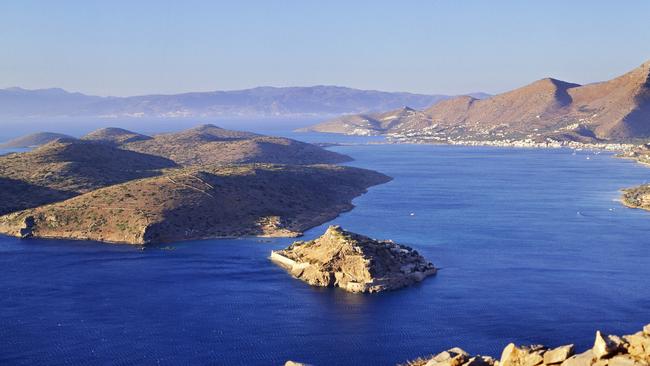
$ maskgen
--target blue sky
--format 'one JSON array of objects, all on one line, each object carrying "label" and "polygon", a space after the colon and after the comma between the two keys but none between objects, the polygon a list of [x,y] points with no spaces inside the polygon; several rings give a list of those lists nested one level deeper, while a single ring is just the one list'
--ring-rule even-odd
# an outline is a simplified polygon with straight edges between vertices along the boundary
[{"label": "blue sky", "polygon": [[246,88],[261,85],[286,86],[327,84],[379,90],[453,94],[476,91],[501,92],[547,76],[583,83],[607,79],[637,66],[650,58],[650,1],[590,1],[584,0],[504,1],[377,1],[298,0],[294,1],[162,1],[48,1],[8,0],[0,2],[0,87],[19,86],[30,88],[57,87],[99,95],[128,95]]}]

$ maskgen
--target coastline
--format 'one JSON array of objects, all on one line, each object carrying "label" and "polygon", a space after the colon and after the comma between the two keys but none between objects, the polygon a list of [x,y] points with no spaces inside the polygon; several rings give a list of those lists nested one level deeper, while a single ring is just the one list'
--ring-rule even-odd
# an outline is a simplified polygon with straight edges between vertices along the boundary
[{"label": "coastline", "polygon": [[408,137],[392,135],[386,135],[388,140],[392,143],[429,144],[435,144],[459,146],[482,146],[512,148],[527,148],[536,149],[540,148],[555,149],[567,148],[574,150],[606,151],[619,152],[625,152],[633,149],[638,145],[623,143],[586,143],[571,141],[560,141],[554,140],[541,142],[530,139],[517,140],[513,139],[501,140],[462,140],[444,139],[440,140],[417,137]]},{"label": "coastline", "polygon": [[[258,276],[253,278],[251,276],[239,275],[239,273],[231,274],[223,281],[214,281],[216,276],[207,275],[207,281],[222,282],[228,283],[234,277],[241,278],[242,282],[234,282],[238,285],[242,284],[246,286],[246,281],[253,283],[253,282],[257,282],[261,287],[270,283],[269,287],[276,286],[280,282],[282,291],[277,293],[272,293],[272,296],[283,297],[287,297],[288,306],[283,303],[276,306],[286,306],[291,309],[291,300],[294,304],[298,302],[310,312],[315,313],[322,308],[315,306],[308,301],[313,298],[320,300],[322,300],[321,303],[325,302],[327,299],[336,297],[341,298],[345,296],[346,301],[350,297],[340,291],[322,291],[319,289],[312,289],[305,286],[300,282],[292,283],[292,280],[285,278],[286,273],[279,271],[274,272],[274,276],[267,276],[266,267],[260,269],[262,270],[264,278],[258,280]],[[491,352],[484,349],[487,348],[488,341],[481,340],[479,337],[473,338],[469,338],[465,341],[461,342],[454,338],[459,333],[450,333],[455,329],[451,328],[447,335],[449,336],[441,336],[442,339],[446,338],[450,344],[449,346],[438,343],[430,340],[413,342],[414,346],[403,347],[403,349],[409,349],[409,351],[401,353],[399,357],[394,357],[393,364],[421,355],[427,354],[429,352],[440,351],[446,349],[452,345],[457,345],[461,346],[469,351],[478,352],[484,352],[484,354],[492,354],[498,356],[497,351]],[[388,294],[385,296],[377,296],[377,300],[373,300],[373,303],[384,303],[390,301],[391,298],[416,298],[421,297],[425,299],[434,299],[439,288],[449,286],[443,282],[454,282],[452,281],[446,281],[444,277],[450,278],[456,276],[450,272],[446,272],[445,270],[444,276],[434,280],[435,283],[431,285],[417,286],[415,288],[406,290],[398,294]],[[169,253],[168,257],[177,257],[180,255],[192,254],[213,249],[213,247],[227,247],[223,250],[216,253],[220,254],[210,257],[210,263],[206,265],[211,267],[210,271],[220,266],[222,261],[227,262],[230,257],[224,257],[227,259],[221,259],[221,254],[229,254],[230,248],[235,248],[238,243],[236,242],[221,245],[218,240],[213,241],[203,242],[197,242],[199,247],[189,249],[191,243],[180,245],[184,247],[173,253]],[[262,260],[266,259],[271,249],[275,249],[275,245],[269,246],[263,245],[258,248],[251,249],[248,247],[252,247],[256,244],[246,243],[242,242],[244,249],[238,250],[237,256],[241,256],[241,253],[252,253],[255,258],[251,259],[246,258],[236,263],[242,273],[248,273],[250,268],[246,267],[247,261],[257,261],[252,263],[258,263]],[[583,161],[580,159],[574,159],[570,156],[571,152],[569,151],[543,151],[535,152],[535,150],[522,151],[520,153],[530,155],[536,155],[542,158],[546,157],[551,159],[555,156],[561,156],[568,160],[575,161],[577,167],[587,165],[592,165],[587,161]],[[518,155],[518,151],[514,150],[510,151],[502,149],[499,152],[499,149],[484,148],[451,148],[439,148],[438,151],[444,151],[465,150],[469,152],[474,151],[494,151],[500,154],[508,154],[512,156]],[[376,166],[369,164],[367,159],[363,159],[364,156],[372,156],[372,151],[377,151],[381,150],[388,151],[393,150],[390,146],[383,147],[379,146],[373,148],[367,147],[368,153],[359,153],[357,164],[363,161],[363,166]],[[581,342],[585,339],[589,338],[591,341],[591,329],[588,334],[581,339],[582,335],[577,332],[570,335],[563,336],[559,336],[556,338],[557,342],[573,340]],[[395,145],[394,150],[410,150],[436,151],[436,147],[426,147],[426,146],[410,148],[407,146],[401,148]],[[282,357],[291,355],[297,359],[303,359],[307,362],[312,360],[311,358],[306,356],[300,357],[296,354],[287,354],[289,346],[285,346],[286,348],[277,352],[284,356]],[[641,170],[634,167],[634,165],[624,161],[615,161],[616,166],[626,165],[628,171],[633,169],[638,173],[634,176],[638,176]],[[278,337],[279,339],[271,346],[278,348],[284,348],[281,346],[287,342],[285,338]],[[357,202],[358,209],[365,209],[367,206],[367,199],[363,199]],[[527,337],[529,333],[512,333],[522,337],[518,338],[520,342],[524,342],[520,339],[536,339],[531,337]],[[431,329],[440,324],[435,321],[430,321],[426,323],[427,329]],[[617,334],[627,334],[627,333],[619,328],[614,328],[608,323],[603,327],[608,327],[616,330]],[[598,159],[599,164],[604,162],[610,164],[609,157],[600,156]],[[315,357],[313,360],[314,364],[325,365],[329,363],[322,361],[322,359]],[[330,344],[321,339],[311,338],[309,339],[315,343],[322,343],[326,346]],[[471,332],[481,333],[485,331],[484,327],[480,329],[472,329],[470,324],[469,328]],[[412,337],[417,336],[426,339],[427,337],[410,332],[406,332],[406,334]],[[430,312],[415,313],[418,314],[427,314],[434,318],[435,314],[435,308],[434,311]],[[371,312],[368,317],[382,314],[382,311]],[[341,315],[333,314],[334,310],[328,314],[335,319],[342,316]],[[228,316],[232,316],[234,315],[220,308],[216,308]],[[538,340],[551,345],[551,341],[546,338]],[[422,217],[421,213],[416,209],[413,209],[416,214],[416,218]],[[371,191],[370,194],[375,198],[380,191]],[[451,295],[443,290],[440,290],[443,296],[451,297]],[[262,291],[257,291],[264,296],[269,296],[269,292]],[[360,151],[363,147],[357,148],[350,148],[350,151]],[[139,251],[140,247],[131,249],[124,248],[124,250]],[[507,341],[498,341],[500,347],[505,345]],[[588,323],[591,325],[599,324],[598,323],[597,319]],[[411,304],[407,303],[409,307],[405,307],[405,310],[412,311]],[[394,174],[390,174],[402,181],[401,176]],[[273,312],[275,309],[266,309],[265,313]],[[365,297],[358,297],[363,301],[370,301]],[[374,168],[380,171],[386,171],[377,166]],[[388,331],[398,331],[398,329],[388,328]],[[377,338],[371,338],[371,342],[377,342]],[[555,164],[552,160],[548,160],[548,164]],[[471,273],[469,277],[475,277],[476,273]],[[482,302],[480,299],[472,299],[472,301]],[[444,306],[448,304],[447,302],[443,302],[440,306]],[[330,321],[331,318],[323,317],[326,321]],[[115,249],[109,248],[105,251],[109,252]],[[283,332],[287,332],[286,328],[280,328]],[[545,327],[534,324],[543,330]],[[622,184],[619,184],[612,187],[623,186],[626,186]],[[443,329],[446,329],[444,324],[439,326]],[[360,216],[364,221],[366,220],[364,215]],[[329,364],[336,364],[336,359]],[[467,324],[461,322],[462,326],[467,326]],[[97,247],[93,242],[90,246]],[[311,231],[306,233],[311,237]],[[27,241],[25,244],[29,246],[31,244]],[[454,254],[454,256],[461,256],[462,254]],[[340,220],[345,223],[349,220]],[[263,331],[268,331],[267,328],[263,328]],[[591,153],[584,152],[580,155]],[[384,189],[380,189],[383,195]],[[349,216],[357,216],[355,213]],[[344,311],[350,311],[347,307]],[[274,318],[282,318],[280,315]],[[34,246],[39,243],[33,242]],[[217,244],[215,245],[205,245],[207,244]],[[472,265],[472,263],[467,263],[467,265]],[[172,272],[172,274],[176,274],[178,272]],[[381,330],[381,328],[371,328],[376,329]],[[585,349],[581,345],[580,349]],[[409,155],[400,155],[406,157]],[[268,281],[277,281],[275,282],[266,282]],[[326,328],[328,332],[331,329]],[[398,346],[402,348],[403,344]],[[245,328],[248,332],[250,329]],[[279,239],[283,241],[287,239]],[[196,254],[196,256],[200,256],[200,254]],[[281,302],[285,300],[277,300]],[[277,304],[277,302],[273,302],[273,304]],[[324,312],[330,311],[326,309]],[[356,336],[356,332],[352,334]],[[513,323],[508,324],[513,326]],[[378,338],[382,336],[381,335],[376,337]],[[393,351],[396,347],[390,350]],[[270,279],[267,277],[273,277]],[[279,287],[273,287],[274,289]],[[378,362],[377,364],[383,364]],[[357,157],[356,153],[354,156]],[[402,159],[398,156],[397,158]],[[473,294],[471,297],[474,298]],[[386,362],[385,364],[390,364]]]},{"label": "coastline", "polygon": [[[149,236],[147,232],[156,223],[149,223],[142,229],[143,233],[139,236],[139,240],[118,240],[107,237],[94,237],[80,231],[73,233],[69,232],[59,235],[49,232],[37,232],[37,235],[29,236],[28,238],[55,240],[91,241],[119,245],[127,245],[146,246],[150,244],[167,244],[177,242],[201,240],[255,238],[295,238],[303,236],[305,231],[334,220],[342,214],[353,210],[355,206],[352,202],[355,198],[365,194],[374,186],[389,183],[393,179],[387,176],[387,180],[379,181],[368,187],[355,193],[354,197],[350,198],[348,202],[337,204],[324,211],[313,213],[301,213],[293,218],[293,222],[286,226],[280,225],[273,225],[260,232],[261,224],[253,228],[249,228],[248,232],[242,232],[241,235],[236,234],[230,235],[201,235],[185,237],[177,237],[167,240],[148,241],[144,239]],[[6,219],[21,212],[17,212],[0,217],[0,234],[8,237],[23,238],[22,234],[11,221]],[[3,217],[8,222],[3,222]],[[43,207],[53,206],[51,204]]]},{"label": "coastline", "polygon": [[406,136],[398,134],[376,134],[372,135],[343,133],[328,133],[334,135],[356,136],[360,137],[369,136],[381,136],[385,137],[385,141],[360,142],[356,143],[347,142],[337,143],[316,143],[319,144],[328,144],[328,147],[343,146],[404,144],[420,145],[424,144],[433,145],[464,146],[480,146],[510,148],[551,149],[560,149],[565,148],[575,150],[603,151],[622,152],[633,150],[639,144],[629,143],[588,143],[572,141],[564,141],[554,140],[541,142],[530,139],[483,140],[476,139],[476,140],[429,138],[417,136]]},{"label": "coastline", "polygon": [[[423,145],[462,146],[527,149],[566,149],[576,151],[608,152],[613,154],[611,157],[615,158],[631,160],[647,168],[650,168],[650,162],[646,162],[635,156],[635,149],[639,148],[640,144],[622,143],[584,143],[572,141],[558,141],[554,140],[542,142],[537,142],[530,139],[518,140],[506,139],[508,140],[461,140],[439,139],[425,139],[418,137],[406,137],[402,135],[392,134],[385,134],[386,141],[382,143],[375,142],[371,144],[400,144]],[[648,184],[640,184],[640,185],[629,187],[619,189],[620,194],[617,201],[625,207],[633,209],[640,209],[646,211],[650,211],[650,206],[636,205],[629,202],[626,198],[627,191],[639,190]]]}]

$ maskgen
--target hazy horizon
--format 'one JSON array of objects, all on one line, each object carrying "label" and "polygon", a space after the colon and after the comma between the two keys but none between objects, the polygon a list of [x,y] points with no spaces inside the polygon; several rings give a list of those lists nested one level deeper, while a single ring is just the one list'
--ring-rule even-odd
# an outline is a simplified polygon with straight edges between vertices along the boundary
[{"label": "hazy horizon", "polygon": [[291,1],[278,4],[251,0],[234,3],[191,1],[180,4],[169,1],[91,3],[79,1],[50,2],[33,0],[0,4],[0,17],[5,27],[0,47],[8,51],[0,60],[1,88],[17,86],[25,89],[62,88],[69,91],[102,96],[124,96],[246,89],[261,86],[292,86],[335,85],[359,89],[447,95],[481,92],[496,94],[545,77],[550,77],[583,84],[605,80],[621,74],[650,59],[647,49],[650,39],[646,16],[650,11],[650,1],[631,1],[624,4],[598,1],[523,3],[511,0],[497,3],[473,1],[461,2],[413,1],[407,5],[381,1],[335,2],[322,3]]},{"label": "hazy horizon", "polygon": [[[323,87],[342,88],[376,92],[399,93],[429,95],[448,95],[450,94],[438,93],[432,93],[426,94],[400,90],[389,90],[367,89],[358,88],[342,85],[298,85],[284,86],[264,85],[254,86],[249,88],[239,89],[224,89],[202,90],[183,91],[178,93],[155,93],[127,95],[111,95],[86,93],[82,91],[68,89],[55,86],[39,88],[26,88],[19,85],[11,85],[13,86],[0,87],[0,90],[6,90],[17,89],[29,91],[61,90],[70,93],[79,93],[90,96],[96,96],[122,98],[136,97],[148,95],[176,95],[198,93],[223,92],[236,92],[262,88],[273,88],[277,89],[292,88],[310,88]],[[469,92],[457,94],[459,95],[480,94],[490,94],[480,91],[467,91]]]}]

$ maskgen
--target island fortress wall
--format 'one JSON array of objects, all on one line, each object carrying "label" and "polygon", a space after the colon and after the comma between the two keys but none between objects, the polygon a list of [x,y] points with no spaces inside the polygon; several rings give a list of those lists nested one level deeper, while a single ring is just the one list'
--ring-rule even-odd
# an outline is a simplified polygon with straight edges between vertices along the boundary
[{"label": "island fortress wall", "polygon": [[[297,262],[287,257],[282,255],[275,251],[272,251],[271,254],[270,259],[290,271],[292,274],[297,273],[302,273],[302,270],[310,266],[310,263],[303,263]],[[369,285],[378,283],[383,281],[375,281],[377,280],[366,283],[359,283],[350,281],[346,285],[342,286],[347,290],[353,292],[361,292],[366,291]],[[335,273],[335,277],[337,280],[341,277],[341,273]]]},{"label": "island fortress wall", "polygon": [[276,251],[272,251],[271,254],[270,259],[285,267],[290,270],[296,266],[299,266],[306,267],[304,263],[299,263],[287,257],[280,254]]}]

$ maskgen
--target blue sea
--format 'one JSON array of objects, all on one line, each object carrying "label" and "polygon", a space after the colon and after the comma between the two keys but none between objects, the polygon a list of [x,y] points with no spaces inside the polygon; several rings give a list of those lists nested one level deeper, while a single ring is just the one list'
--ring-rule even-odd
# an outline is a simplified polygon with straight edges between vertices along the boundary
[{"label": "blue sea", "polygon": [[313,287],[294,279],[268,259],[270,251],[291,244],[291,239],[204,240],[141,248],[131,246],[72,241],[0,239],[0,364],[20,365],[280,365],[290,359],[318,365],[390,365],[457,346],[470,352],[498,356],[508,341],[520,344],[541,343],[552,346],[574,342],[580,350],[591,346],[596,329],[617,334],[633,333],[650,321],[650,213],[623,207],[618,201],[620,188],[641,184],[650,179],[650,170],[631,161],[585,151],[415,145],[366,145],[333,146],[333,150],[353,156],[350,165],[377,170],[395,178],[389,183],[374,187],[354,201],[356,208],[327,224],[308,231],[304,239],[316,238],[330,223],[380,239],[391,239],[413,247],[440,268],[438,275],[412,287],[388,293],[363,295]]}]

